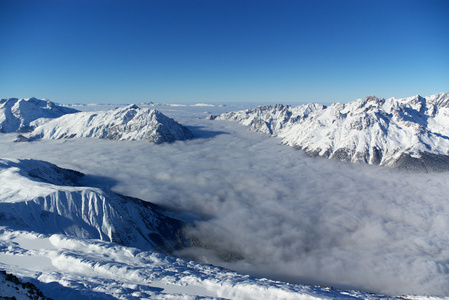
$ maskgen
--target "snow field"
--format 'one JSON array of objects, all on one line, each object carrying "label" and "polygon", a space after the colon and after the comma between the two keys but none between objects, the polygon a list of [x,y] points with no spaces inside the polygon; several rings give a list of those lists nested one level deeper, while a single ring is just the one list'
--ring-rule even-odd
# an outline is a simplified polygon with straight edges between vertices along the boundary
[{"label": "snow field", "polygon": [[[55,299],[75,299],[81,296],[91,299],[107,299],[107,295],[119,299],[285,299],[378,299],[380,298],[357,292],[345,292],[319,287],[292,285],[264,279],[260,280],[223,269],[166,256],[153,252],[147,252],[132,248],[95,240],[87,240],[58,235],[47,236],[23,231],[12,231],[3,227],[0,242],[0,266],[8,272],[12,272],[34,282],[45,295]],[[11,256],[28,257],[41,261],[39,268],[30,269],[30,261],[18,260],[12,265],[10,260]]]}]

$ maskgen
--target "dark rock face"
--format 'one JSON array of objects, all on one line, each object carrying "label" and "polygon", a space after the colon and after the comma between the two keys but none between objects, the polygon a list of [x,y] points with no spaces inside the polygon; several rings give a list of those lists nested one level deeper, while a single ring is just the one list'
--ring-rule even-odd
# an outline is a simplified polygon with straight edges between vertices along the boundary
[{"label": "dark rock face", "polygon": [[371,150],[371,157],[370,164],[377,165],[378,165],[381,163],[383,154],[382,155],[382,150],[378,147],[372,147]]},{"label": "dark rock face", "polygon": [[329,158],[336,159],[342,161],[350,161],[351,159],[351,153],[349,149],[345,149],[341,148],[342,149],[337,149],[337,150],[333,152],[332,156]]},{"label": "dark rock face", "polygon": [[0,295],[0,299],[21,299],[44,300],[51,300],[51,298],[47,298],[33,283],[27,282],[23,282],[17,277],[2,270],[0,270],[0,283],[3,288],[2,295]]},{"label": "dark rock face", "polygon": [[409,154],[402,154],[391,166],[396,169],[401,170],[419,172],[425,172],[429,173],[438,172],[445,172],[449,171],[449,156],[441,155],[425,152],[419,154],[421,157],[412,156]]}]

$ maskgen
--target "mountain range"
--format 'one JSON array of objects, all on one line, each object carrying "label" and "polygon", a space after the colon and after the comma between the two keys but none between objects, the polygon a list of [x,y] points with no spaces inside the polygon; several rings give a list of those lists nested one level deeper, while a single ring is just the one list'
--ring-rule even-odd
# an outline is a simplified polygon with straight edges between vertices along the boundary
[{"label": "mountain range", "polygon": [[135,105],[129,105],[125,107],[120,107],[112,110],[92,112],[80,112],[74,109],[57,105],[48,100],[41,100],[34,98],[23,99],[11,98],[0,100],[0,132],[5,133],[15,132],[20,133],[16,141],[26,141],[42,139],[59,139],[81,137],[90,137],[117,140],[145,140],[156,143],[173,142],[177,140],[184,140],[193,138],[193,134],[185,127],[155,109],[141,108]]},{"label": "mountain range", "polygon": [[[165,299],[169,298],[194,299],[346,299],[390,299],[380,294],[341,290],[328,287],[292,284],[244,275],[225,269],[168,256],[196,241],[200,255],[208,245],[187,236],[184,230],[186,223],[173,217],[175,213],[155,204],[90,185],[84,174],[36,159],[0,158],[0,267],[6,271],[0,273],[0,297],[37,298],[33,296],[72,299]],[[311,103],[294,107],[286,105],[262,106],[252,109],[209,116],[209,120],[233,120],[249,126],[251,130],[281,138],[281,143],[303,150],[310,155],[352,162],[386,166],[402,169],[432,172],[449,170],[449,93],[426,97],[416,96],[402,99],[369,97],[345,104],[324,105]],[[11,98],[0,102],[0,127],[7,145],[10,141],[8,133],[20,133],[23,141],[46,139],[93,138],[121,140],[146,140],[156,144],[194,138],[190,130],[156,110],[130,105],[106,111],[81,112],[59,106],[47,100]],[[24,144],[12,143],[14,151],[24,147],[35,147],[34,143]],[[159,174],[148,187],[160,187]],[[169,146],[182,148],[189,145],[180,143]],[[197,160],[190,160],[190,168],[196,167]],[[187,180],[186,190],[196,182]],[[28,151],[25,157],[40,157]],[[61,144],[78,145],[76,141]],[[166,188],[167,197],[174,195]],[[179,197],[185,196],[185,191],[181,190]],[[135,144],[123,142],[130,147]]]},{"label": "mountain range", "polygon": [[388,166],[399,169],[430,172],[449,170],[449,93],[441,93],[426,97],[416,96],[398,99],[394,98],[383,99],[371,96],[345,104],[337,103],[327,106],[314,103],[306,104],[295,107],[286,105],[262,106],[252,109],[227,113],[207,117],[212,120],[229,120],[239,122],[250,127],[251,130],[282,138],[281,143],[303,150],[312,156],[330,158],[357,163]]}]

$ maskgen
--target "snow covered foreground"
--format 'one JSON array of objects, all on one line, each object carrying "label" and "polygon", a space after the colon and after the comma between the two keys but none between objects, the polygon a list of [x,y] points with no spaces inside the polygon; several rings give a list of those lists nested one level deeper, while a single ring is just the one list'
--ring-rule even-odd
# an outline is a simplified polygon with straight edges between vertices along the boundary
[{"label": "snow covered foreground", "polygon": [[[34,283],[48,297],[55,299],[201,299],[222,298],[243,299],[378,299],[383,297],[357,292],[347,292],[321,287],[296,285],[251,277],[208,265],[204,265],[167,256],[163,254],[142,249],[157,249],[169,251],[175,247],[170,239],[176,230],[171,219],[157,214],[152,207],[145,206],[133,199],[93,188],[78,186],[77,182],[82,174],[78,172],[62,169],[46,162],[30,160],[9,160],[1,159],[0,167],[0,268],[19,277],[22,281]],[[11,288],[4,281],[0,289],[0,296],[11,296]],[[116,243],[136,246],[127,247]],[[13,296],[26,297],[20,293]]]},{"label": "snow covered foreground", "polygon": [[8,272],[33,283],[48,297],[55,299],[202,299],[370,299],[386,299],[384,297],[352,291],[341,291],[328,288],[287,284],[269,280],[255,278],[208,265],[204,265],[167,256],[162,254],[95,240],[82,239],[61,235],[45,235],[23,231],[14,231],[1,227],[0,244],[0,267]]},{"label": "snow covered foreground", "polygon": [[440,93],[425,98],[418,95],[401,99],[380,99],[372,96],[345,104],[336,103],[327,107],[320,104],[311,103],[294,107],[281,105],[269,106],[262,106],[255,109],[225,113],[217,116],[208,116],[214,120],[232,120],[250,126],[251,130],[268,134],[282,138],[282,143],[291,146],[304,150],[311,155],[347,161],[389,166],[399,169],[426,171],[449,171],[449,93]]},{"label": "snow covered foreground", "polygon": [[17,277],[11,274],[6,273],[5,271],[1,270],[0,273],[0,293],[1,297],[8,299],[23,299],[44,300],[51,299],[44,296],[43,294],[35,285],[28,282],[24,282],[20,281]]}]

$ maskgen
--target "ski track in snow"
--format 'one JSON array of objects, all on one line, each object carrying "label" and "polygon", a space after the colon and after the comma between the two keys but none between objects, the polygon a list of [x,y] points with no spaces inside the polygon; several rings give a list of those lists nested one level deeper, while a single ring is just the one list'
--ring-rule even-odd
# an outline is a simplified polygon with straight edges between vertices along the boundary
[{"label": "ski track in snow", "polygon": [[[188,249],[178,254],[204,262],[217,264],[249,274],[300,283],[327,284],[395,295],[406,294],[449,295],[449,257],[447,229],[449,225],[449,174],[410,174],[373,166],[357,165],[308,157],[302,152],[278,144],[282,140],[251,132],[244,126],[224,121],[205,121],[204,116],[234,109],[213,107],[157,107],[160,111],[189,128],[199,139],[156,145],[138,141],[112,141],[82,139],[12,143],[16,135],[7,133],[0,137],[0,148],[4,158],[30,158],[43,160],[88,174],[85,184],[110,188],[117,192],[177,209],[180,217],[197,221],[190,232],[208,243],[209,249]],[[160,288],[177,294],[183,278],[174,279],[164,288],[167,281],[152,280],[153,284],[124,283],[122,278],[138,276],[142,266],[120,258],[100,259],[111,247],[126,248],[99,242],[53,237],[40,239],[44,245],[41,250],[30,249],[2,233],[2,258],[9,253],[39,255],[43,257],[37,270],[3,261],[5,269],[11,268],[18,275],[35,278],[48,283],[42,290],[60,292],[70,287],[67,291],[92,297],[108,295],[132,299],[131,290],[138,290],[142,297],[169,297]],[[258,288],[243,280],[242,294],[214,294],[220,284],[213,283],[206,293],[204,281],[191,294],[209,297],[245,298],[257,294]],[[48,243],[56,239],[81,244],[92,244],[99,252],[93,255],[82,246],[64,251],[56,247],[52,250]],[[243,256],[245,261],[229,262],[220,261],[215,250],[224,248]],[[341,292],[327,294],[319,289],[317,297],[344,297]],[[61,272],[62,264],[73,261],[70,267],[81,271]],[[284,299],[277,288],[270,297]],[[192,298],[185,287],[180,289],[187,299]],[[364,293],[354,296],[362,298],[371,297]],[[296,293],[293,298],[310,297]],[[105,263],[96,267],[95,259]],[[152,269],[154,264],[143,266]],[[119,268],[123,273],[117,278]]]}]

